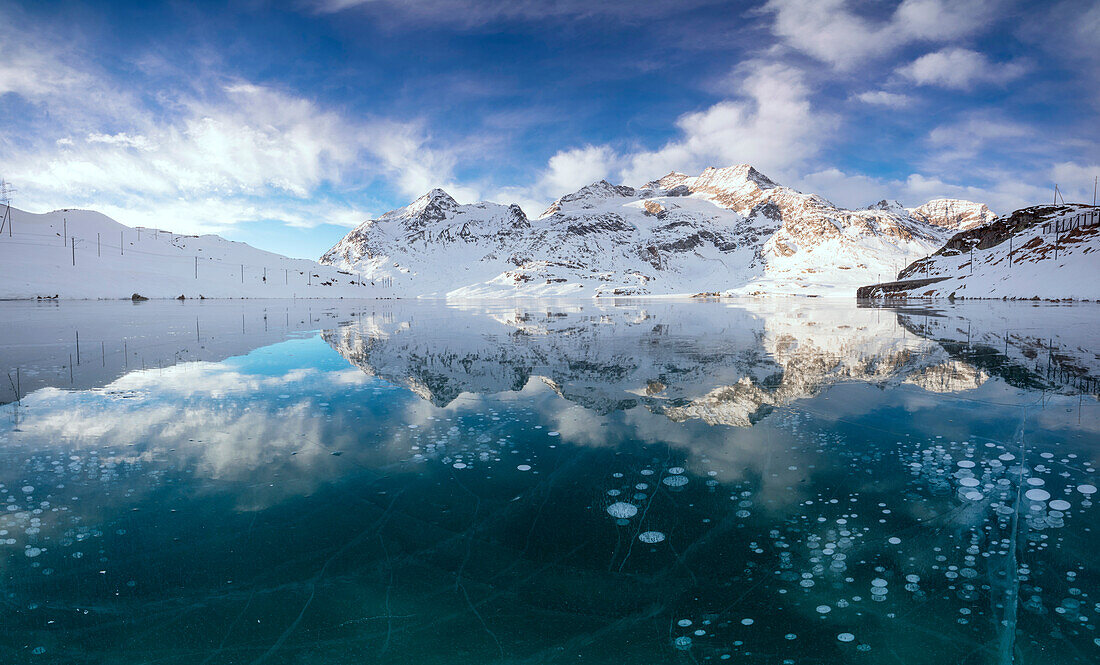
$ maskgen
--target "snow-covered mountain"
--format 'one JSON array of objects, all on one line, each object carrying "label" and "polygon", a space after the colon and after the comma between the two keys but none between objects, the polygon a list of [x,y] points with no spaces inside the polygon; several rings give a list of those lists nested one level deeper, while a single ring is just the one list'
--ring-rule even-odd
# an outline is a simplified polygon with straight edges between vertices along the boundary
[{"label": "snow-covered mountain", "polygon": [[439,188],[408,205],[362,223],[322,257],[322,262],[393,284],[401,295],[441,297],[655,295],[718,293],[733,295],[758,294],[854,295],[857,286],[894,275],[902,266],[939,248],[952,231],[993,216],[985,206],[964,201],[936,200],[912,210],[885,202],[860,210],[845,210],[820,197],[779,185],[747,164],[720,169],[710,168],[697,176],[674,173],[636,188],[599,181],[558,199],[537,219],[529,219],[518,206],[487,203],[461,205]]},{"label": "snow-covered mountain", "polygon": [[964,226],[937,251],[912,263],[899,273],[898,281],[869,285],[858,290],[859,297],[918,298],[998,298],[1099,300],[1100,296],[1100,207],[1072,204],[1035,206],[1019,210],[982,225]]},{"label": "snow-covered mountain", "polygon": [[57,296],[63,299],[106,299],[129,298],[136,293],[147,298],[244,298],[325,298],[386,296],[389,292],[353,274],[306,259],[293,259],[214,235],[191,236],[157,229],[128,227],[100,213],[86,210],[60,210],[39,215],[11,208],[12,226],[0,236],[0,262],[3,278],[0,282],[0,300]]}]

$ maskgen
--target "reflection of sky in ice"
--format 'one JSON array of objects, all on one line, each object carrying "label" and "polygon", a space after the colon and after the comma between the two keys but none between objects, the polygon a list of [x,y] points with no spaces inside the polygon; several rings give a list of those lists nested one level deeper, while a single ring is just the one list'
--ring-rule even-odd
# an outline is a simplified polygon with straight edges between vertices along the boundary
[{"label": "reflection of sky in ice", "polygon": [[0,654],[8,661],[73,662],[293,662],[306,656],[326,662],[481,662],[568,657],[593,662],[735,661],[740,662],[1094,662],[1100,653],[1096,518],[1097,415],[1094,398],[1041,393],[952,367],[963,382],[953,391],[911,356],[890,366],[917,370],[918,380],[890,381],[880,368],[855,381],[851,370],[770,403],[771,410],[751,426],[714,424],[701,414],[684,418],[643,399],[611,411],[592,407],[600,382],[586,374],[584,392],[559,380],[534,380],[504,392],[461,392],[441,406],[402,385],[400,366],[354,367],[325,339],[315,336],[262,347],[242,356],[129,372],[96,390],[40,389],[5,410],[0,473],[0,570],[9,581]]}]

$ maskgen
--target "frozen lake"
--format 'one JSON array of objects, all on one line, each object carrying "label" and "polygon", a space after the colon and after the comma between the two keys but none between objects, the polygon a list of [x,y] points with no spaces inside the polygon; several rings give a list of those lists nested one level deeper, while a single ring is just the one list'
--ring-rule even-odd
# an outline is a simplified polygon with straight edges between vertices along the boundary
[{"label": "frozen lake", "polygon": [[877,309],[828,301],[431,303],[274,301],[0,303],[0,566],[0,661],[35,663],[700,663],[1094,663],[1100,661],[1100,511],[1095,504],[1100,456],[1100,307],[1093,304],[974,302]]}]

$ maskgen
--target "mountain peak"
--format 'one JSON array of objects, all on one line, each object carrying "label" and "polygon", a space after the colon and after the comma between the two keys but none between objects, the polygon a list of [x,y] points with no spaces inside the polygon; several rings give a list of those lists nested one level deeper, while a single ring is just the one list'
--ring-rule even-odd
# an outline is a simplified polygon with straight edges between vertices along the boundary
[{"label": "mountain peak", "polygon": [[426,204],[435,202],[439,202],[448,205],[457,205],[457,201],[444,190],[440,188],[434,188],[417,199],[409,207],[419,204]]},{"label": "mountain peak", "polygon": [[562,210],[566,204],[579,203],[579,208],[589,208],[594,207],[590,200],[611,198],[630,197],[635,196],[635,189],[631,187],[622,185],[613,185],[604,178],[583,187],[574,192],[565,195],[556,200],[542,215],[544,217]]},{"label": "mountain peak", "polygon": [[779,185],[748,163],[743,163],[726,167],[707,167],[699,177],[699,181],[710,183],[712,187],[724,184],[728,185],[743,186],[748,183],[752,183],[762,189],[770,189]]},{"label": "mountain peak", "polygon": [[962,231],[986,224],[996,218],[996,214],[984,204],[958,199],[940,198],[933,199],[911,211],[914,217],[932,225],[952,230]]},{"label": "mountain peak", "polygon": [[866,210],[881,210],[883,211],[905,213],[906,211],[905,207],[899,202],[895,200],[889,200],[883,199],[876,203],[867,206]]}]

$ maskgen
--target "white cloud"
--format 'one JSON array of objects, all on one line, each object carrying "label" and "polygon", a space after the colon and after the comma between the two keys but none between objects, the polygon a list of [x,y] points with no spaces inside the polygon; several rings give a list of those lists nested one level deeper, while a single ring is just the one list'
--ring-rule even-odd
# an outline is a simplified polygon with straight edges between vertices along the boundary
[{"label": "white cloud", "polygon": [[994,151],[1002,153],[1023,151],[1028,152],[1040,147],[1033,140],[1035,128],[1006,119],[995,114],[980,112],[969,114],[957,121],[937,126],[929,132],[928,142],[939,151],[930,155],[930,162],[938,164],[978,159]]},{"label": "white cloud", "polygon": [[879,90],[868,91],[855,95],[854,98],[864,103],[872,105],[898,109],[907,107],[913,104],[913,99],[907,95]]},{"label": "white cloud", "polygon": [[705,110],[684,115],[676,122],[683,136],[657,150],[633,154],[623,173],[624,182],[639,183],[663,175],[670,170],[697,172],[708,166],[748,162],[765,171],[778,172],[800,163],[817,153],[826,141],[837,121],[831,116],[813,109],[809,100],[809,91],[800,70],[783,64],[752,61],[734,71],[741,99],[722,101]]},{"label": "white cloud", "polygon": [[913,62],[899,69],[899,73],[920,85],[936,85],[949,88],[964,90],[982,83],[1002,84],[1019,77],[1026,71],[1026,67],[1018,62],[996,63],[989,60],[985,55],[972,50],[960,48],[948,48],[922,56]]},{"label": "white cloud", "polygon": [[1040,202],[1049,196],[1044,183],[1049,173],[1042,171],[1031,173],[996,173],[986,184],[976,185],[958,184],[967,174],[961,173],[956,176],[942,176],[913,173],[902,179],[877,178],[861,174],[847,173],[833,167],[804,175],[795,185],[801,189],[819,193],[838,205],[850,208],[860,208],[882,199],[897,200],[909,207],[916,207],[934,198],[955,198],[984,203],[996,212],[1002,214]]},{"label": "white cloud", "polygon": [[547,169],[542,178],[542,186],[560,194],[571,192],[584,186],[608,177],[615,159],[613,151],[607,146],[595,146],[589,145],[581,148],[559,151],[549,159]]},{"label": "white cloud", "polygon": [[1056,184],[1067,202],[1093,203],[1095,194],[1095,178],[1100,176],[1100,163],[1088,164],[1081,164],[1073,162],[1061,162],[1055,164],[1050,171],[1051,180]]},{"label": "white cloud", "polygon": [[878,57],[916,41],[944,42],[969,34],[982,25],[983,20],[991,11],[993,3],[976,0],[904,0],[890,17],[877,20],[856,13],[847,0],[770,0],[761,11],[774,15],[773,33],[784,40],[788,46],[841,69],[850,69],[870,58]]},{"label": "white cloud", "polygon": [[[123,223],[168,226],[180,232],[210,232],[248,221],[275,220],[294,226],[314,226],[321,223],[354,224],[369,215],[348,204],[329,200],[323,192],[327,185],[341,188],[380,177],[395,184],[403,195],[414,196],[444,184],[457,196],[474,200],[478,191],[452,184],[453,155],[434,146],[419,122],[348,118],[292,93],[241,81],[214,85],[201,96],[178,90],[158,90],[165,108],[153,110],[132,104],[125,94],[92,94],[94,88],[110,89],[111,83],[95,72],[78,70],[44,51],[33,58],[19,57],[24,70],[18,79],[0,69],[0,89],[45,107],[54,119],[49,130],[6,154],[5,176],[20,184],[23,207],[45,209],[85,205],[115,216]],[[38,80],[53,81],[58,87],[31,85]]]}]

